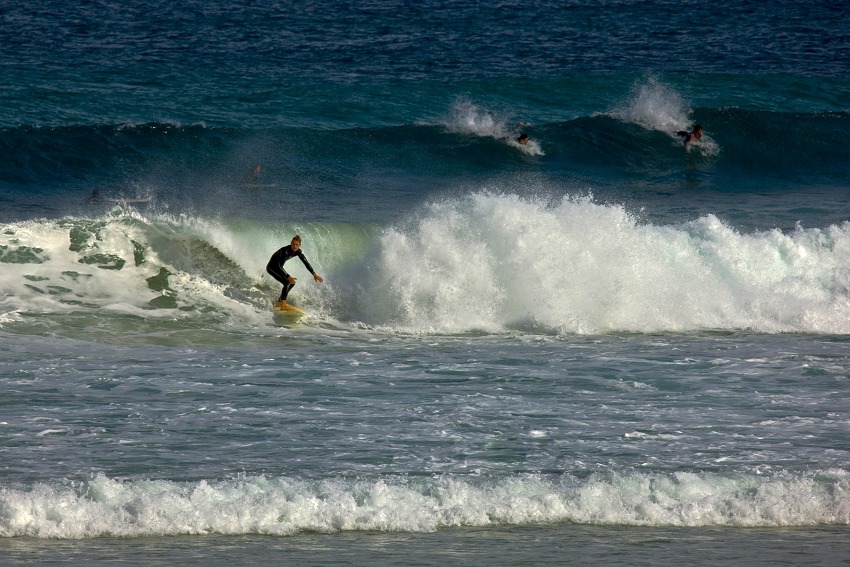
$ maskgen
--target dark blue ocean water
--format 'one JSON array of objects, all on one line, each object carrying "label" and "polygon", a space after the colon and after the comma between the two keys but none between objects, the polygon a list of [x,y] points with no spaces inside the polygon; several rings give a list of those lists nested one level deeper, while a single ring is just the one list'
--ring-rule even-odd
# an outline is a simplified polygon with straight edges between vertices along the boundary
[{"label": "dark blue ocean water", "polygon": [[[684,192],[678,208],[703,198],[688,191],[695,187],[725,196],[811,192],[827,211],[835,209],[829,195],[848,179],[847,113],[850,36],[844,25],[848,8],[842,3],[817,2],[704,4],[699,2],[529,3],[342,3],[329,11],[324,3],[219,5],[212,3],[143,3],[127,6],[95,2],[49,3],[3,8],[0,113],[4,217],[17,219],[36,210],[60,216],[93,187],[122,198],[144,192],[177,209],[197,206],[214,215],[222,195],[209,207],[203,200],[214,188],[240,178],[254,161],[264,164],[264,181],[296,188],[308,204],[297,209],[297,218],[380,218],[472,180],[472,187],[514,174],[543,176],[620,201],[658,192]],[[667,134],[702,121],[716,148],[684,158]],[[531,157],[500,142],[527,129],[542,150]],[[843,220],[830,214],[813,219],[817,225]],[[376,201],[384,203],[377,214],[370,214]],[[260,209],[277,214],[264,200]],[[699,205],[696,213],[715,212]]]},{"label": "dark blue ocean water", "polygon": [[[842,544],[850,516],[850,400],[850,322],[850,4],[843,2],[281,2],[39,2],[0,6],[0,422],[0,556],[9,563],[64,561],[81,565],[116,559],[143,564],[259,564],[259,557],[309,564],[611,564],[838,564],[849,558]],[[290,298],[310,315],[297,326],[282,324],[268,309],[279,288],[263,271],[269,256],[297,233],[324,284],[314,283],[301,265],[286,264],[299,280]],[[700,143],[685,147],[678,133],[699,123],[706,133]]]}]

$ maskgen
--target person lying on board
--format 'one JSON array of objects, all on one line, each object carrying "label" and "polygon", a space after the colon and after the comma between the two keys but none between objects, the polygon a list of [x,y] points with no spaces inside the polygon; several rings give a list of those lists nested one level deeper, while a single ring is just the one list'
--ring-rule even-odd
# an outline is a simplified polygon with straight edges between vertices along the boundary
[{"label": "person lying on board", "polygon": [[691,132],[683,131],[679,131],[676,133],[680,136],[684,137],[683,144],[686,148],[689,143],[699,142],[702,136],[702,128],[699,124],[695,124]]},{"label": "person lying on board", "polygon": [[289,308],[286,300],[289,292],[295,285],[297,280],[288,274],[283,267],[284,263],[290,259],[297,256],[312,275],[317,282],[323,282],[323,278],[317,274],[315,272],[300,249],[302,241],[300,235],[295,235],[290,244],[279,249],[272,255],[267,265],[266,270],[269,274],[283,285],[280,297],[278,301],[278,307],[284,309]]}]

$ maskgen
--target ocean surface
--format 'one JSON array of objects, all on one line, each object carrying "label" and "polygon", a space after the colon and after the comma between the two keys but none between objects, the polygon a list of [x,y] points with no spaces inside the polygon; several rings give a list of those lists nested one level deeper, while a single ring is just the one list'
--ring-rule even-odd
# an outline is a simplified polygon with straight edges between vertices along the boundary
[{"label": "ocean surface", "polygon": [[[401,2],[45,1],[0,5],[0,557],[2,565],[502,565],[845,565],[850,554],[850,3],[821,1]],[[264,272],[269,256],[298,233],[321,284],[295,259],[285,266],[298,280],[289,300],[309,314],[296,325],[277,319],[270,308],[281,287]],[[702,124],[704,138],[686,147],[679,133]]]}]

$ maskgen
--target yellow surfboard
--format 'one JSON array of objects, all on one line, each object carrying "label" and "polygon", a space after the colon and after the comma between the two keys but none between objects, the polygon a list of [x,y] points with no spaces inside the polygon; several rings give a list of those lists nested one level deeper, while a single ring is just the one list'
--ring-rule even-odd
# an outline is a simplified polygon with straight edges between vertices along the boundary
[{"label": "yellow surfboard", "polygon": [[274,304],[273,310],[276,319],[283,324],[294,324],[299,322],[306,314],[304,311],[285,302],[278,302]]}]

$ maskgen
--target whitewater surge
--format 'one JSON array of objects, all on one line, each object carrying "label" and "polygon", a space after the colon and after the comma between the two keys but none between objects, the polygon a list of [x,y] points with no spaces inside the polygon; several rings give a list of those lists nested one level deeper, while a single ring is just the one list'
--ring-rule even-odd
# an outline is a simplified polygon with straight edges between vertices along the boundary
[{"label": "whitewater surge", "polygon": [[44,482],[25,489],[5,487],[0,492],[0,535],[51,538],[135,537],[204,534],[250,534],[289,535],[301,532],[380,531],[426,532],[448,527],[559,523],[654,526],[801,526],[850,524],[850,480],[844,470],[832,470],[767,478],[755,476],[688,473],[658,474],[618,473],[588,477],[525,475],[491,479],[444,476],[431,479],[384,478],[373,480],[330,479],[313,481],[284,477],[246,477],[234,480],[184,483],[162,480],[119,481],[101,474],[77,486]]},{"label": "whitewater surge", "polygon": [[647,224],[620,205],[595,203],[591,197],[544,198],[481,192],[429,204],[402,222],[384,228],[337,223],[273,226],[242,221],[212,221],[194,217],[144,217],[137,214],[101,218],[30,221],[6,225],[0,245],[0,263],[17,266],[0,277],[0,306],[4,323],[20,321],[23,313],[117,313],[150,319],[209,319],[249,325],[268,324],[268,306],[278,287],[263,271],[268,255],[300,231],[308,258],[328,282],[321,286],[304,279],[298,264],[290,267],[301,281],[293,293],[293,300],[312,311],[314,323],[326,320],[408,333],[533,332],[567,334],[680,332],[745,329],[761,332],[803,332],[837,334],[850,332],[850,223],[822,228],[798,228],[788,233],[777,230],[740,234],[711,214],[676,226]]},{"label": "whitewater surge", "polygon": [[[850,223],[823,229],[798,229],[787,235],[778,230],[741,235],[710,214],[677,227],[643,224],[622,206],[596,204],[589,198],[540,199],[480,192],[463,199],[436,202],[406,225],[387,229],[362,268],[346,276],[362,285],[347,290],[346,303],[358,307],[346,316],[363,318],[368,323],[413,332],[499,332],[510,328],[565,333],[689,331],[713,329],[749,329],[765,332],[843,333],[850,331],[846,315],[850,310]],[[381,290],[381,303],[369,301],[368,290]]]}]

